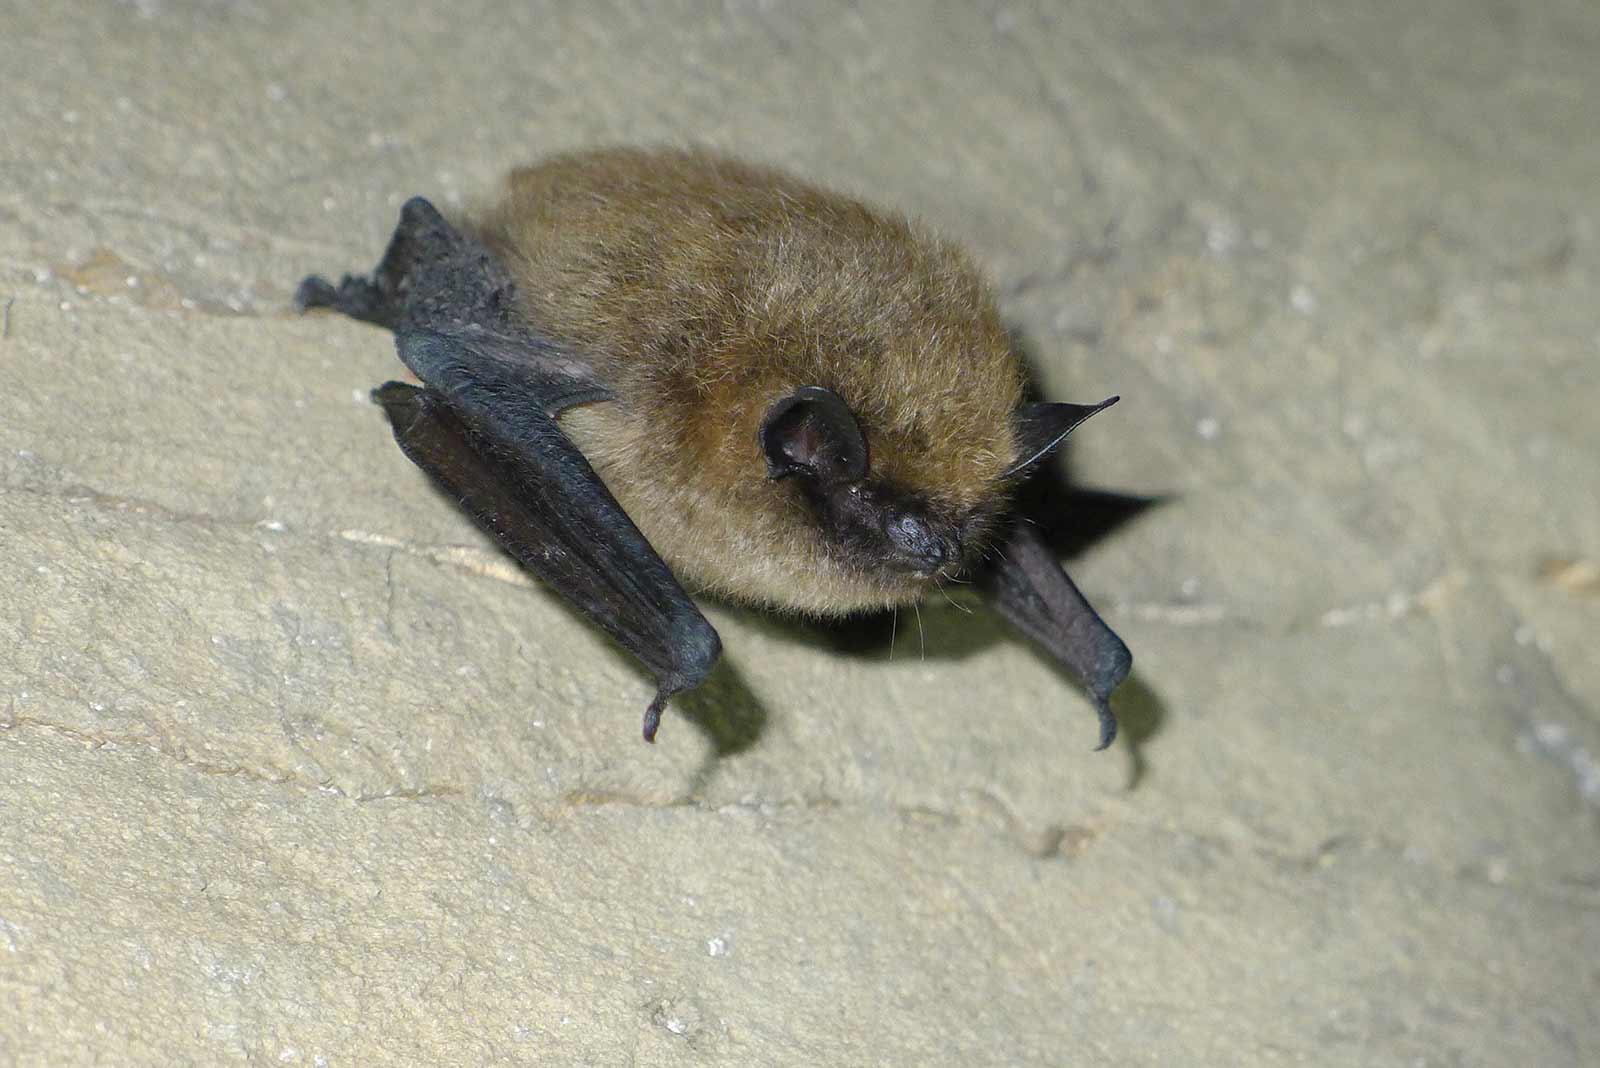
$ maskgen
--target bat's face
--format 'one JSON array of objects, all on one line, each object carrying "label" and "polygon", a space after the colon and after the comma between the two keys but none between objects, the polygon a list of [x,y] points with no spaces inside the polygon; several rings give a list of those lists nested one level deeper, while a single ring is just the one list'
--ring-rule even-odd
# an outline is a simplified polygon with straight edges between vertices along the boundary
[{"label": "bat's face", "polygon": [[1013,461],[987,481],[988,491],[952,500],[948,494],[941,499],[874,472],[866,435],[841,395],[823,387],[804,386],[769,407],[757,436],[769,480],[791,482],[809,505],[828,553],[862,574],[872,576],[881,590],[902,599],[916,596],[927,584],[947,579],[979,562],[1006,502],[1008,485],[1056,450],[1074,427],[1116,401],[1116,397],[1096,405],[1028,404],[1014,409],[1009,420],[1014,448]]},{"label": "bat's face", "polygon": [[887,583],[913,589],[928,581],[950,577],[963,568],[979,549],[1000,497],[998,486],[993,501],[955,515],[920,494],[873,473],[866,438],[850,409],[839,395],[823,387],[805,386],[774,404],[764,417],[758,438],[770,480],[791,480],[810,505],[824,541],[838,554],[863,571],[879,574]]}]

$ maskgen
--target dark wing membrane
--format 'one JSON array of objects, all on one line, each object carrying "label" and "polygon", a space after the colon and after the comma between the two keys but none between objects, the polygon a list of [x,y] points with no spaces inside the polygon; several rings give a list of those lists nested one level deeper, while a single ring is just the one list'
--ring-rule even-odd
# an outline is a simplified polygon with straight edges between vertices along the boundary
[{"label": "dark wing membrane", "polygon": [[654,674],[659,689],[645,716],[644,737],[652,741],[667,697],[702,682],[720,654],[719,637],[578,450],[559,430],[553,417],[566,407],[611,397],[605,383],[575,354],[528,328],[515,311],[515,287],[505,269],[475,236],[454,227],[423,198],[408,200],[386,252],[371,276],[345,276],[336,286],[315,275],[303,281],[295,296],[300,308],[327,307],[394,330],[401,359],[426,385],[421,389],[392,381],[373,392],[385,409],[401,448],[514,557],[634,654]]},{"label": "dark wing membrane", "polygon": [[300,309],[323,307],[394,330],[401,358],[424,382],[433,383],[443,365],[453,362],[506,390],[533,392],[552,416],[565,407],[611,396],[604,383],[577,353],[528,328],[516,312],[515,286],[504,268],[478,239],[455,228],[421,197],[407,201],[384,255],[370,276],[345,275],[337,286],[316,275],[302,280],[294,299]]},{"label": "dark wing membrane", "polygon": [[639,659],[654,674],[659,691],[646,714],[644,736],[652,741],[667,697],[702,682],[720,654],[719,637],[589,465],[535,400],[513,401],[483,388],[454,383],[448,401],[438,392],[391,381],[373,393],[387,413],[401,449],[449,494],[508,552]]},{"label": "dark wing membrane", "polygon": [[1117,724],[1109,703],[1110,695],[1129,673],[1133,659],[1127,647],[1094,611],[1032,526],[1020,519],[1000,550],[996,562],[979,578],[983,589],[993,606],[1004,618],[1077,676],[1097,711],[1100,727],[1099,750],[1108,747],[1116,736]]},{"label": "dark wing membrane", "polygon": [[520,413],[532,404],[551,417],[572,406],[611,398],[614,394],[594,377],[587,364],[569,355],[563,348],[528,330],[505,333],[472,326],[446,333],[419,327],[403,328],[395,339],[401,361],[431,388],[445,396],[475,428],[495,413]]}]

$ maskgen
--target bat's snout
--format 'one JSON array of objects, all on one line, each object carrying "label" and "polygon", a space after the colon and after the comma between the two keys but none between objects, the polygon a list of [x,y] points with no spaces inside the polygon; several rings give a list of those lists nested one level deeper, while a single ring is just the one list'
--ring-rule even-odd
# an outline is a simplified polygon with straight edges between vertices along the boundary
[{"label": "bat's snout", "polygon": [[912,512],[898,512],[889,514],[884,530],[892,547],[911,569],[919,573],[932,574],[956,563],[960,559],[959,543],[953,532],[942,530],[925,516]]}]

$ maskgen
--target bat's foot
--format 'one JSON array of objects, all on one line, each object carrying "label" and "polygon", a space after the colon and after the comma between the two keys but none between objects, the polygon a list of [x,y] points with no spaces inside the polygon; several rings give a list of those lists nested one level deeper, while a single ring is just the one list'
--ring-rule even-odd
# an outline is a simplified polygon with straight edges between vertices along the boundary
[{"label": "bat's foot", "polygon": [[398,318],[398,310],[392,300],[376,285],[365,277],[345,274],[337,287],[320,276],[314,275],[306,277],[297,288],[293,300],[296,309],[302,313],[313,308],[329,308],[355,319],[390,328],[394,327]]}]

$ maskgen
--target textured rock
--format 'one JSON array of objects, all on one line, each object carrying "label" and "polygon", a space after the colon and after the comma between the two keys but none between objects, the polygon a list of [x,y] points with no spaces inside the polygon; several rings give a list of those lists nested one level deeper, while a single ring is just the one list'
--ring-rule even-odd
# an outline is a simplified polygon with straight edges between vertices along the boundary
[{"label": "textured rock", "polygon": [[[1600,336],[1596,321],[1600,11],[1591,4],[1271,5],[867,5],[441,5],[431,8],[141,2],[14,11],[0,40],[0,396],[0,1064],[1075,1064],[1576,1065],[1600,1062],[1600,496]],[[987,618],[940,603],[901,623],[896,655],[845,655],[810,628],[713,607],[728,659],[649,749],[635,739],[649,685],[619,654],[496,556],[399,455],[364,391],[396,367],[385,334],[286,307],[301,274],[369,267],[409,193],[459,204],[526,157],[594,142],[694,139],[775,161],[928,217],[986,261],[1049,395],[1126,399],[1074,441],[1080,481],[1166,499],[1075,561],[1074,572],[1137,653],[1137,681],[1121,697],[1126,741],[1093,756],[1091,716],[1061,677]]]}]

